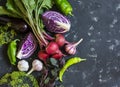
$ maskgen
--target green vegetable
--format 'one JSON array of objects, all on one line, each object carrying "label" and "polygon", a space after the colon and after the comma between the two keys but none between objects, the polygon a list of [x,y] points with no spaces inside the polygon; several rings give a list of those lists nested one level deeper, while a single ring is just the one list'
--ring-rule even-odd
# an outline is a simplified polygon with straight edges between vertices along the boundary
[{"label": "green vegetable", "polygon": [[5,7],[1,6],[0,7],[0,15],[6,15],[12,17],[18,18],[22,18],[31,28],[39,43],[41,47],[44,46],[46,46],[48,43],[49,37],[46,36],[50,36],[44,31],[43,27],[44,29],[43,23],[41,19],[41,13],[42,15],[44,11],[52,7],[52,0],[7,0],[6,6]]},{"label": "green vegetable", "polygon": [[58,8],[60,10],[62,10],[60,11],[66,15],[72,15],[72,11],[73,11],[71,4],[67,1],[69,0],[54,0],[54,2]]},{"label": "green vegetable", "polygon": [[20,40],[16,39],[12,41],[11,41],[8,46],[7,53],[11,64],[14,65],[15,65],[16,61],[16,57],[17,45],[17,41],[18,41]]},{"label": "green vegetable", "polygon": [[68,60],[60,71],[59,74],[59,78],[61,82],[62,80],[63,75],[67,68],[68,68],[72,65],[86,60],[87,59],[82,59],[78,57],[73,57],[75,58],[72,58]]},{"label": "green vegetable", "polygon": [[[14,72],[5,74],[0,80],[0,86],[3,87],[1,86],[5,87],[9,87],[7,86],[11,87],[39,87],[38,83],[34,76],[32,75],[26,75],[26,73],[25,72],[15,71]],[[5,84],[6,86],[4,86]]]},{"label": "green vegetable", "polygon": [[12,39],[16,36],[16,32],[12,29],[9,29],[10,25],[9,22],[8,24],[3,26],[2,24],[0,27],[0,46],[5,45],[3,44],[8,44],[11,40],[12,42]]}]

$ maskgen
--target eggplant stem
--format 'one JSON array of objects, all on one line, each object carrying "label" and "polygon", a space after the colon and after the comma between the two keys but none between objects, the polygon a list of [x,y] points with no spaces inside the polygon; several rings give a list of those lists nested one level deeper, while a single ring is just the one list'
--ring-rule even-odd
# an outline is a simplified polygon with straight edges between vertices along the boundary
[{"label": "eggplant stem", "polygon": [[74,44],[74,46],[76,46],[82,42],[83,40],[83,39],[82,37],[79,41]]}]

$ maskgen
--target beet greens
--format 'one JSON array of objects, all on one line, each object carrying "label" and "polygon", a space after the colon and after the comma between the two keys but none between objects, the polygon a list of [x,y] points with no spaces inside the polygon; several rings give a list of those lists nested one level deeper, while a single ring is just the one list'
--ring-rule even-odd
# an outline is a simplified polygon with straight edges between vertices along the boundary
[{"label": "beet greens", "polygon": [[41,18],[41,14],[46,10],[44,9],[50,9],[52,6],[52,0],[7,0],[6,6],[0,6],[0,15],[6,15],[11,17],[20,18],[24,20],[31,28],[39,43],[41,47],[44,46],[46,46],[48,43],[48,41],[46,41],[52,38],[45,32],[43,28],[44,28]]}]

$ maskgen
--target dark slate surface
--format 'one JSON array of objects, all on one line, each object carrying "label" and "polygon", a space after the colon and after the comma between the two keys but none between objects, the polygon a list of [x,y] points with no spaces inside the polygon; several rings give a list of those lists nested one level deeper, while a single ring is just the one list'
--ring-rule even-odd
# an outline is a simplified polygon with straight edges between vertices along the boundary
[{"label": "dark slate surface", "polygon": [[[73,11],[74,16],[70,18],[72,26],[70,32],[66,34],[66,38],[70,41],[77,41],[81,38],[85,39],[84,40],[77,48],[77,54],[74,56],[79,56],[87,59],[87,61],[75,65],[68,69],[66,73],[64,74],[63,79],[63,83],[65,87],[120,87],[120,15],[120,0],[69,0],[73,6],[74,12]],[[7,47],[1,47],[0,54],[0,76],[1,76],[6,72],[10,72],[12,69],[10,65],[8,65],[6,53],[3,49]],[[4,53],[5,55],[2,54]]]}]

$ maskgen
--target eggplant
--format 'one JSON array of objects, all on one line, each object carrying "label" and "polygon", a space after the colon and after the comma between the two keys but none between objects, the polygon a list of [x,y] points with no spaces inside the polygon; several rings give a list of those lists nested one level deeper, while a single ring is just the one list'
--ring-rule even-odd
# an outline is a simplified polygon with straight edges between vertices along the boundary
[{"label": "eggplant", "polygon": [[23,33],[28,31],[28,29],[29,31],[28,26],[23,20],[19,19],[12,18],[6,17],[0,17],[0,24],[7,25],[5,24],[10,23],[12,25],[10,27],[17,31],[18,32],[19,32]]},{"label": "eggplant", "polygon": [[51,32],[58,33],[64,33],[70,30],[71,24],[69,20],[64,16],[58,12],[54,11],[48,11],[43,14],[42,15],[43,22],[46,27],[47,30]]}]

